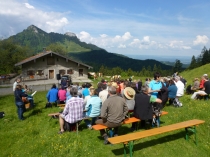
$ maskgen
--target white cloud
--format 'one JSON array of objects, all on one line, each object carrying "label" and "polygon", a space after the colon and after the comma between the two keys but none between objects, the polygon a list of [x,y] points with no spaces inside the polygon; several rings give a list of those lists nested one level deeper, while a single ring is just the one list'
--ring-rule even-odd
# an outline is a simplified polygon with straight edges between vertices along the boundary
[{"label": "white cloud", "polygon": [[100,37],[105,38],[108,36],[105,34],[101,34]]},{"label": "white cloud", "polygon": [[173,48],[177,48],[181,46],[183,43],[183,41],[179,41],[173,40],[175,41],[171,41],[169,45],[169,47]]},{"label": "white cloud", "polygon": [[127,40],[128,40],[132,37],[130,33],[131,32],[126,32],[122,37],[122,39],[126,41]]},{"label": "white cloud", "polygon": [[35,9],[34,6],[33,6],[28,3],[24,3],[27,8],[31,9]]},{"label": "white cloud", "polygon": [[120,48],[126,48],[126,45],[121,44],[117,47]]},{"label": "white cloud", "polygon": [[80,33],[78,37],[80,38],[80,40],[88,42],[90,42],[92,38],[90,34],[87,32],[84,31],[80,32]]},{"label": "white cloud", "polygon": [[41,10],[33,6],[28,3],[23,3],[16,0],[8,0],[6,1],[1,1],[0,4],[0,24],[1,28],[0,37],[7,37],[15,34],[22,31],[32,24],[42,29],[47,32],[62,32],[64,27],[68,25],[70,23],[69,22],[66,16],[70,12],[64,13]]},{"label": "white cloud", "polygon": [[197,37],[196,35],[196,40],[193,41],[194,46],[195,45],[199,45],[202,44],[202,45],[207,43],[209,40],[209,39],[206,35],[200,36],[202,35],[198,35]]},{"label": "white cloud", "polygon": [[192,48],[189,46],[182,46],[182,48],[187,50]]}]

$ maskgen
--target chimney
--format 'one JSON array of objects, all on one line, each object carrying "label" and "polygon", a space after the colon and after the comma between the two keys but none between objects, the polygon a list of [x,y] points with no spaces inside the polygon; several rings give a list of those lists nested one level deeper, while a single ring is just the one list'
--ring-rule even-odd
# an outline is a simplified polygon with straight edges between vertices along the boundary
[{"label": "chimney", "polygon": [[45,54],[46,50],[46,47],[43,47],[43,51]]}]

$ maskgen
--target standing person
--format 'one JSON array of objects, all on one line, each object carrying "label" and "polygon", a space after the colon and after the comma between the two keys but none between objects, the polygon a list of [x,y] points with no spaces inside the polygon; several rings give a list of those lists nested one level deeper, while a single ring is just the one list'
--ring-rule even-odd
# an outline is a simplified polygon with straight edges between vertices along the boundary
[{"label": "standing person", "polygon": [[[109,97],[104,103],[102,106],[101,111],[101,118],[103,118],[98,120],[97,119],[96,124],[101,124],[106,126],[109,128],[114,128],[114,136],[117,136],[118,132],[118,127],[121,126],[122,122],[125,118],[125,117],[128,112],[128,108],[126,104],[124,99],[121,97],[117,96],[116,89],[114,86],[110,86],[108,90],[110,96]],[[108,136],[105,131],[106,130],[100,130],[101,135],[104,139],[104,144],[107,144],[108,142]]]},{"label": "standing person", "polygon": [[92,129],[92,125],[95,125],[95,122],[100,114],[100,110],[101,110],[102,103],[101,99],[97,96],[97,89],[93,90],[91,90],[90,93],[91,96],[90,99],[89,98],[85,107],[86,116],[92,118],[92,120],[91,121],[87,119],[84,120],[86,124],[89,129]]},{"label": "standing person", "polygon": [[16,79],[13,85],[13,93],[16,89],[16,87],[21,81],[19,77],[18,79]]},{"label": "standing person", "polygon": [[62,86],[60,90],[59,88],[58,95],[59,103],[61,104],[65,104],[66,98],[66,90],[64,86]]},{"label": "standing person", "polygon": [[52,87],[48,92],[46,96],[47,97],[47,101],[50,103],[54,103],[57,104],[58,96],[58,89],[57,89],[55,84],[53,84]]},{"label": "standing person", "polygon": [[89,95],[89,89],[91,86],[91,84],[90,83],[86,83],[85,86],[85,88],[82,92],[83,98],[84,98]]},{"label": "standing person", "polygon": [[33,96],[27,94],[29,93],[27,93],[29,90],[27,85],[24,85],[22,89],[22,92],[28,95],[28,96],[24,98],[26,99],[22,99],[26,101],[22,101],[26,104],[27,104],[29,100],[30,105],[30,108],[33,108],[34,107],[34,103]]},{"label": "standing person", "polygon": [[65,107],[63,111],[59,116],[59,119],[60,131],[57,133],[60,134],[64,133],[64,122],[66,122],[68,123],[75,128],[75,123],[82,120],[83,118],[83,99],[78,97],[77,95],[78,93],[78,89],[74,87],[73,86],[70,90],[70,93],[72,97],[68,100],[67,101]]},{"label": "standing person", "polygon": [[156,72],[154,75],[154,80],[150,81],[149,88],[149,93],[156,98],[157,98],[158,94],[158,93],[162,87],[162,85],[161,80],[160,82],[161,77],[160,73]]},{"label": "standing person", "polygon": [[17,85],[15,90],[14,93],[15,99],[15,103],[17,107],[18,117],[20,120],[24,120],[23,114],[25,111],[25,105],[23,101],[22,102],[22,97],[27,97],[28,95],[23,92],[22,91],[21,85]]}]

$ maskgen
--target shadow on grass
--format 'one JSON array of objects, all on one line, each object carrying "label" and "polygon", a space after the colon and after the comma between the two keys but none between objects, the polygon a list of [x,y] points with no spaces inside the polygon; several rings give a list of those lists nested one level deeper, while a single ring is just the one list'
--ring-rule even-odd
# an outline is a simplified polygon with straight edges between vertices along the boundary
[{"label": "shadow on grass", "polygon": [[[155,139],[148,141],[136,144],[135,145],[135,141],[134,140],[134,144],[133,151],[135,155],[135,151],[138,150],[144,149],[150,147],[154,146],[158,144],[162,144],[168,142],[169,142],[180,139],[181,138],[185,138],[185,131],[181,131],[181,132],[171,135],[169,135],[156,139]],[[121,143],[122,147],[123,148],[112,150],[112,152],[116,155],[122,155],[124,151],[123,145]],[[194,133],[189,133],[189,135],[191,135]],[[128,154],[128,151],[127,152]]]},{"label": "shadow on grass", "polygon": [[41,109],[37,109],[33,108],[34,109],[28,109],[30,110],[34,110],[26,117],[29,117],[42,113],[42,110]]}]

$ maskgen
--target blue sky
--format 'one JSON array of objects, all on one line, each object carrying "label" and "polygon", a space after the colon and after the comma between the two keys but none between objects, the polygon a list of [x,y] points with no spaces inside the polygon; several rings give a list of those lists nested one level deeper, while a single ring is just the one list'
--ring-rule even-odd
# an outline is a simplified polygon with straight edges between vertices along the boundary
[{"label": "blue sky", "polygon": [[80,40],[85,42],[94,44],[105,49],[109,52],[127,55],[143,55],[176,56],[198,56],[205,45],[209,50],[210,46],[210,22],[209,18],[210,12],[210,0],[204,0],[200,1],[194,0],[179,0],[175,1],[169,0],[146,0],[148,1],[139,0],[60,0],[0,0],[0,38],[7,38],[22,31],[32,24],[47,32],[53,32],[62,33],[71,32],[75,33]]}]

